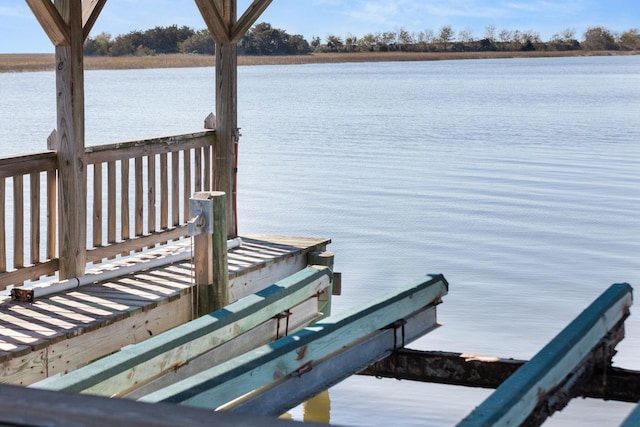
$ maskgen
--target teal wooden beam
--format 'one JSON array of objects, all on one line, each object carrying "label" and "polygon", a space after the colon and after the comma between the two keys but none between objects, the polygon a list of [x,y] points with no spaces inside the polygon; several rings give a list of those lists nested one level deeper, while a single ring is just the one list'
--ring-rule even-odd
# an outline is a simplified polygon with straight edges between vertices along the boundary
[{"label": "teal wooden beam", "polygon": [[623,422],[620,427],[636,427],[640,426],[640,402],[635,408]]},{"label": "teal wooden beam", "polygon": [[461,427],[492,426],[511,426],[520,425],[532,415],[539,404],[571,378],[575,379],[577,375],[572,374],[581,367],[592,352],[607,336],[610,331],[623,322],[628,315],[632,300],[632,289],[629,284],[623,283],[613,285],[598,298],[538,353],[505,381],[479,406],[457,425]]},{"label": "teal wooden beam", "polygon": [[216,366],[175,384],[141,398],[144,402],[165,402],[214,409],[257,388],[271,384],[275,380],[292,375],[300,376],[313,369],[318,361],[371,334],[430,305],[438,303],[448,290],[446,279],[440,274],[419,279],[397,290],[340,314],[332,316],[300,331]]},{"label": "teal wooden beam", "polygon": [[428,307],[405,319],[406,323],[402,322],[394,327],[379,330],[366,339],[358,341],[346,347],[338,353],[325,358],[314,365],[312,370],[300,376],[287,376],[272,386],[259,389],[221,407],[220,410],[256,415],[276,417],[297,406],[323,391],[381,359],[388,356],[393,357],[392,353],[400,346],[406,345],[438,327],[435,306]]},{"label": "teal wooden beam", "polygon": [[243,298],[222,309],[165,332],[65,375],[35,385],[36,388],[59,391],[82,392],[89,391],[93,394],[112,396],[130,388],[135,383],[140,385],[186,363],[190,360],[223,344],[269,320],[274,316],[295,306],[321,292],[326,292],[330,289],[331,271],[328,267],[307,267],[307,268],[257,293]]}]

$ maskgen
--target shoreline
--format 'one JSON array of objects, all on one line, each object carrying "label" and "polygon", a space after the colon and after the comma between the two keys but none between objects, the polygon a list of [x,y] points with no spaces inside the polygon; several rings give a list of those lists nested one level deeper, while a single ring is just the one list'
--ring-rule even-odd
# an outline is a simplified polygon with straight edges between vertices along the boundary
[{"label": "shoreline", "polygon": [[[640,51],[537,51],[525,52],[515,51],[511,52],[494,51],[490,52],[382,52],[364,53],[360,52],[350,53],[316,53],[308,55],[280,56],[254,56],[242,55],[238,56],[238,66],[265,65],[280,65],[326,63],[373,62],[428,61],[476,59],[501,59],[524,58],[563,57],[594,56],[618,56],[639,55]],[[154,68],[169,68],[214,67],[215,57],[210,55],[174,54],[166,55],[110,57],[85,57],[85,70],[145,69]],[[55,69],[55,59],[54,54],[0,54],[0,73],[51,71]]]}]

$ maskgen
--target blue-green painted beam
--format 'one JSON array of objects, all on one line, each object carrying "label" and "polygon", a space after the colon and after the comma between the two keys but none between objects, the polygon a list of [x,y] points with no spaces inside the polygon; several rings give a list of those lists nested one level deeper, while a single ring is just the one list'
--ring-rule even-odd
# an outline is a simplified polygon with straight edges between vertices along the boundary
[{"label": "blue-green painted beam", "polygon": [[166,402],[215,409],[224,404],[251,391],[269,384],[278,379],[299,374],[313,368],[316,362],[400,319],[407,317],[432,304],[438,303],[448,290],[446,279],[441,275],[423,277],[368,303],[358,306],[338,315],[332,316],[305,329],[228,361],[140,399],[147,402]]},{"label": "blue-green painted beam", "polygon": [[538,403],[548,395],[578,368],[595,347],[603,340],[609,331],[625,319],[629,312],[629,308],[632,303],[632,289],[629,284],[623,283],[613,285],[608,289],[528,362],[521,367],[503,383],[480,405],[458,424],[459,427],[496,426],[518,426],[531,415]]}]

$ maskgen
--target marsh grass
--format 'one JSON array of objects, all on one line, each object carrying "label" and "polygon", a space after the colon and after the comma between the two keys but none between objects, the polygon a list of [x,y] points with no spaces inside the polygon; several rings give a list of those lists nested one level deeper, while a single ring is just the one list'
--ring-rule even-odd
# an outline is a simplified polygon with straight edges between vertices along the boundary
[{"label": "marsh grass", "polygon": [[[543,57],[590,56],[623,55],[640,54],[640,51],[552,51],[548,52],[535,51],[531,52],[391,52],[351,53],[322,53],[306,55],[286,56],[238,56],[238,62],[239,66],[252,65],[269,65],[356,62],[413,61],[423,61],[473,59]],[[214,56],[185,54],[171,54],[167,55],[110,57],[85,57],[85,70],[108,69],[134,69],[157,68],[203,67],[214,66],[215,61]],[[54,54],[0,54],[0,72],[14,72],[47,71],[53,70],[55,66]]]}]

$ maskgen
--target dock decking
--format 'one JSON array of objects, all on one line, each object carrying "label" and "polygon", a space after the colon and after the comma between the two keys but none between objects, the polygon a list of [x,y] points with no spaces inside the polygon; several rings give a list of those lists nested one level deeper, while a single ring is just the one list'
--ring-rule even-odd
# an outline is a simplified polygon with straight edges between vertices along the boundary
[{"label": "dock decking", "polygon": [[[79,367],[130,344],[134,344],[193,319],[193,268],[188,260],[151,269],[41,297],[31,303],[12,301],[7,295],[0,303],[0,383],[27,385]],[[304,268],[308,263],[307,258],[310,253],[325,250],[330,239],[256,235],[243,237],[243,246],[228,252],[230,299],[233,301],[255,292]],[[136,263],[178,252],[190,253],[190,239],[178,243],[98,267],[103,269]]]}]

